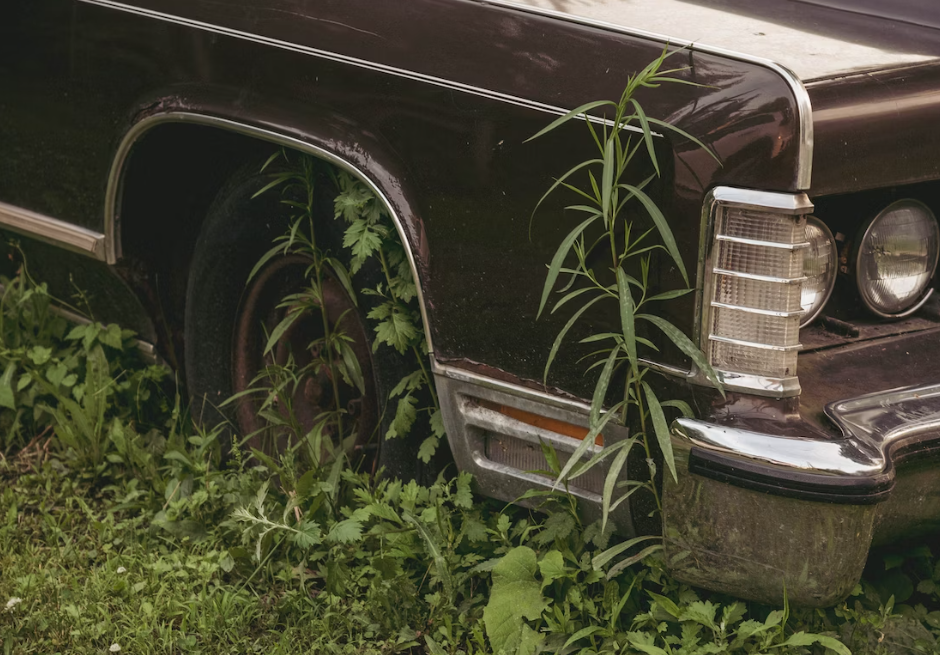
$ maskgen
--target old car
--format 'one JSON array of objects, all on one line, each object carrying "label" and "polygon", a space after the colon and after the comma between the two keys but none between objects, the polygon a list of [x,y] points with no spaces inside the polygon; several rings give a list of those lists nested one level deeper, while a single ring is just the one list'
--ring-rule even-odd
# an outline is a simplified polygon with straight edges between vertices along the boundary
[{"label": "old car", "polygon": [[[665,344],[650,362],[658,390],[688,400],[696,414],[671,423],[679,481],[663,480],[664,511],[652,517],[639,496],[616,517],[622,534],[663,531],[667,563],[679,580],[753,599],[825,606],[846,597],[860,576],[871,544],[938,528],[940,484],[933,452],[940,444],[940,304],[933,293],[940,240],[936,215],[940,207],[940,11],[928,3],[831,0],[225,0],[31,0],[5,3],[0,11],[0,226],[21,236],[32,271],[62,298],[82,287],[95,320],[116,321],[136,331],[143,345],[183,374],[191,397],[221,402],[253,372],[254,345],[238,331],[258,321],[277,285],[245,288],[248,272],[274,233],[249,198],[258,187],[257,164],[279,148],[307,154],[358,177],[383,202],[406,246],[453,458],[485,494],[512,501],[531,488],[550,488],[540,442],[570,455],[584,437],[592,385],[575,349],[560,354],[547,385],[541,381],[545,359],[566,312],[535,320],[545,267],[571,222],[560,201],[542,206],[530,236],[532,209],[553,179],[590,151],[582,117],[540,139],[526,141],[554,118],[590,100],[619,97],[627,76],[672,47],[681,83],[641,91],[645,112],[680,127],[717,155],[669,131],[654,135],[663,168],[653,193],[671,222],[695,292],[666,306],[669,319],[693,337],[723,380],[722,394],[682,352]],[[603,475],[585,475],[570,484],[587,512],[600,503]],[[661,260],[652,281],[665,289],[683,285],[675,266]],[[389,467],[414,457],[414,442],[404,441],[383,456]],[[381,392],[384,363],[364,349],[359,354]]]}]

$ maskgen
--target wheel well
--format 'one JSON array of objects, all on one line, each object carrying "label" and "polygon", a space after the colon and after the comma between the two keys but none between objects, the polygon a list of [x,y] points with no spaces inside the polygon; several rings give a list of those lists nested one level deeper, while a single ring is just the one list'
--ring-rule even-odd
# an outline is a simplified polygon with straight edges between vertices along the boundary
[{"label": "wheel well", "polygon": [[161,354],[174,368],[181,369],[186,288],[190,262],[207,209],[228,178],[240,167],[256,162],[260,165],[277,146],[268,142],[209,126],[178,123],[167,123],[148,130],[134,146],[125,168],[114,236],[119,241],[122,257],[115,266],[138,295],[153,320]]}]

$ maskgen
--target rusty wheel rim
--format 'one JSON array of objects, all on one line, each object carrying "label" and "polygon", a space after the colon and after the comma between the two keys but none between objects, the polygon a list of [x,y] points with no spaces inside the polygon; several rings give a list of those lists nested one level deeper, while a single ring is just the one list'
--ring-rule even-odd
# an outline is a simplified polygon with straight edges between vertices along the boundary
[{"label": "rusty wheel rim", "polygon": [[[343,418],[346,441],[343,445],[355,464],[373,469],[377,453],[374,445],[378,416],[371,352],[366,328],[355,305],[341,284],[332,275],[324,275],[322,282],[322,303],[319,309],[305,310],[304,315],[293,323],[269,353],[264,353],[266,337],[283,318],[287,310],[281,306],[282,299],[307,287],[306,272],[312,262],[307,258],[295,255],[278,258],[267,264],[254,278],[244,294],[236,320],[233,348],[233,385],[235,394],[249,389],[259,372],[271,364],[285,365],[291,355],[299,368],[304,367],[320,355],[316,347],[311,350],[310,343],[323,336],[323,313],[331,332],[339,327],[351,340],[350,345],[362,371],[365,393],[336,376],[341,405],[347,412]],[[300,384],[289,390],[291,404],[304,436],[315,426],[321,413],[336,408],[333,380],[326,370],[304,376]],[[281,453],[296,443],[287,431],[267,431],[268,422],[257,414],[262,401],[258,393],[241,397],[236,406],[236,418],[242,435],[253,435],[246,444],[269,455]],[[280,396],[276,399],[279,413],[287,417],[287,398]],[[339,445],[335,425],[331,425],[326,430],[334,446]]]}]

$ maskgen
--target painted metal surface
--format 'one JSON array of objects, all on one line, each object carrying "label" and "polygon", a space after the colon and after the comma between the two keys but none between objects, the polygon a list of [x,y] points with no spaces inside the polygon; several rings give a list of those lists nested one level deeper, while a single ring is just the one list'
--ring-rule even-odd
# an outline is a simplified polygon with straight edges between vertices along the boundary
[{"label": "painted metal surface", "polygon": [[[918,52],[910,41],[898,40],[880,47],[858,40],[856,35],[835,25],[823,26],[808,8],[790,0],[777,0],[773,2],[749,2],[747,8],[740,4],[682,0],[521,0],[520,4],[552,10],[572,16],[600,20],[628,28],[664,35],[674,45],[719,48],[777,62],[791,70],[802,80],[823,78],[846,72],[869,70],[930,61],[935,55]],[[920,13],[939,13],[925,8]]]}]

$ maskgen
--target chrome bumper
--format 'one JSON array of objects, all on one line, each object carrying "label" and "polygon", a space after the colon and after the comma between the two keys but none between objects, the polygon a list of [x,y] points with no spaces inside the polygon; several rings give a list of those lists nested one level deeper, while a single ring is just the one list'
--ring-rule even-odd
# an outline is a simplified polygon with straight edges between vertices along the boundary
[{"label": "chrome bumper", "polygon": [[[937,528],[940,517],[940,476],[924,458],[931,451],[940,451],[940,384],[871,394],[827,405],[826,413],[843,433],[834,439],[777,436],[689,419],[677,419],[671,428],[679,475],[678,484],[667,480],[664,490],[664,522],[667,562],[676,577],[690,583],[765,602],[781,602],[785,588],[790,601],[805,605],[828,605],[846,596],[858,581],[872,540]],[[896,464],[908,459],[902,475],[898,476]]]}]

